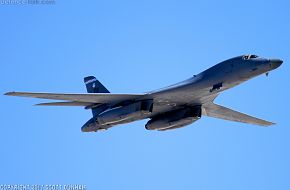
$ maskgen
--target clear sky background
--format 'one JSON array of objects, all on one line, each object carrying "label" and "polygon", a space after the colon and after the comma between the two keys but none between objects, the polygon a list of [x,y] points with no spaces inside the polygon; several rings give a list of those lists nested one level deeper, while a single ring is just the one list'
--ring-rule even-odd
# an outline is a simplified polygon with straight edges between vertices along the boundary
[{"label": "clear sky background", "polygon": [[60,92],[86,92],[82,77],[94,75],[113,93],[140,93],[156,89],[188,78],[226,59],[243,54],[251,53],[270,58],[280,58],[284,60],[284,65],[270,73],[268,78],[263,75],[225,92],[216,99],[218,103],[249,114],[276,122],[275,126],[266,128],[204,117],[192,125],[178,130],[165,132],[149,131],[144,129],[145,121],[118,126],[105,132],[95,133],[81,133],[80,128],[91,116],[91,112],[78,107],[33,107],[32,105],[46,100],[0,96],[1,113],[0,152],[0,184],[85,184],[88,189],[146,189],[184,189],[215,190],[276,189],[283,190],[290,189],[290,140],[289,111],[290,10],[290,1],[209,1],[205,0],[191,1],[178,0],[116,1],[107,0],[99,1],[65,1],[57,0],[55,5],[0,5],[0,88],[1,94],[11,91]]}]

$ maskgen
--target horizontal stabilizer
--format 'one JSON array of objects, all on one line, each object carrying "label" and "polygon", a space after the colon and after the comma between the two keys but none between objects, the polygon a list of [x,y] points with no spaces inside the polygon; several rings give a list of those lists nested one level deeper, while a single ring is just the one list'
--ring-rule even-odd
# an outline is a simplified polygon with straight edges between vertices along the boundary
[{"label": "horizontal stabilizer", "polygon": [[203,114],[210,117],[218,118],[222,119],[227,120],[238,122],[253,124],[263,126],[269,126],[274,124],[276,123],[274,123],[257,118],[238,112],[222,106],[212,103],[211,104],[207,104],[203,106]]},{"label": "horizontal stabilizer", "polygon": [[62,93],[41,93],[21,92],[9,92],[4,95],[14,96],[25,97],[39,98],[43,99],[62,100],[78,102],[99,103],[116,103],[128,100],[133,100],[131,101],[142,99],[144,98],[145,94],[121,94],[101,93],[96,93],[76,94],[72,94],[66,93],[68,94]]},{"label": "horizontal stabilizer", "polygon": [[92,105],[92,103],[84,102],[50,102],[46,103],[42,103],[34,105],[36,106],[86,106],[84,107]]}]

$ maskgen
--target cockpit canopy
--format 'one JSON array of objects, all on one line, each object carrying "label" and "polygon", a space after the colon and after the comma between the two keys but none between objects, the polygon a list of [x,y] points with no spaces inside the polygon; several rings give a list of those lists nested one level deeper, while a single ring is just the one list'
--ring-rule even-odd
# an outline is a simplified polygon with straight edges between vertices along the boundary
[{"label": "cockpit canopy", "polygon": [[244,55],[243,58],[244,60],[248,60],[258,58],[258,56],[257,55],[247,54],[249,55]]}]

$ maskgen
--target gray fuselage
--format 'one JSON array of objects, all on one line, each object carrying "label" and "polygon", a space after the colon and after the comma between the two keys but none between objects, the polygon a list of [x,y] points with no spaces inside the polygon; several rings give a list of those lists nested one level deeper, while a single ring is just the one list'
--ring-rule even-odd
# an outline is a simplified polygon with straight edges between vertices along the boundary
[{"label": "gray fuselage", "polygon": [[220,92],[224,91],[261,74],[266,73],[280,66],[283,61],[276,59],[268,59],[252,55],[248,55],[246,56],[239,56],[222,62],[184,81],[158,90],[146,93],[147,98],[154,100],[152,113],[131,118],[117,122],[112,125],[106,127],[108,128],[114,125],[127,123],[138,120],[143,119],[157,117],[161,112],[162,114],[187,107],[190,107],[198,105],[204,105],[213,101],[217,97]]}]

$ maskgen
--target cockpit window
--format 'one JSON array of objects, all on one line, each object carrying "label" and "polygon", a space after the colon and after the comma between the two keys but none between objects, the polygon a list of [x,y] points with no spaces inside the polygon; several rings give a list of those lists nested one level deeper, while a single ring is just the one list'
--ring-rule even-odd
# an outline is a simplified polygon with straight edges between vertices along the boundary
[{"label": "cockpit window", "polygon": [[250,55],[250,59],[253,58],[257,58],[259,56],[255,55]]},{"label": "cockpit window", "polygon": [[251,54],[243,56],[243,59],[246,60],[257,58],[259,57],[256,55],[252,55]]}]

